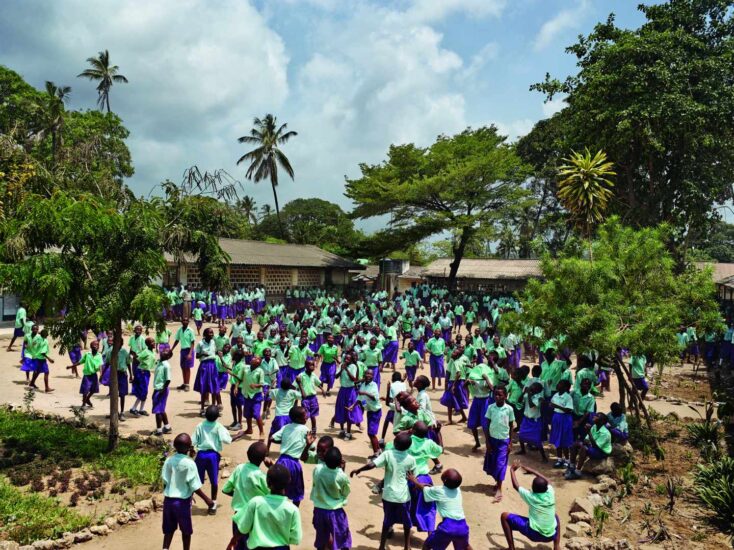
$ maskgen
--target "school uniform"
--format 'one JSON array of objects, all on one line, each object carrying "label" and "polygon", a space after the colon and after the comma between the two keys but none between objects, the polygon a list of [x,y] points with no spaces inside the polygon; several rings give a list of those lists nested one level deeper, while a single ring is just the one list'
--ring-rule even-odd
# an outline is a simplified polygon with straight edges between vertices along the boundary
[{"label": "school uniform", "polygon": [[443,550],[453,545],[454,550],[466,550],[469,546],[469,528],[466,522],[463,506],[462,494],[460,488],[451,489],[445,486],[431,487],[423,488],[422,497],[426,502],[435,503],[438,512],[441,516],[442,520],[434,531],[430,533],[425,543],[427,548]]},{"label": "school uniform", "polygon": [[[243,416],[247,419],[252,418],[257,419],[261,418],[263,398],[262,387],[258,387],[252,388],[251,385],[263,385],[265,377],[263,370],[259,367],[255,369],[245,368],[243,372],[243,380],[240,386],[240,395],[244,395],[243,408]],[[238,406],[241,398],[238,397]]]},{"label": "school uniform", "polygon": [[377,468],[385,468],[385,475],[382,495],[383,505],[383,528],[390,527],[396,523],[401,524],[405,530],[413,528],[410,510],[410,494],[406,474],[410,471],[414,471],[416,464],[415,458],[406,451],[399,451],[395,449],[387,449],[372,461]]},{"label": "school uniform", "polygon": [[471,404],[469,410],[467,421],[467,427],[470,429],[486,428],[488,421],[486,414],[487,410],[492,401],[490,389],[485,378],[485,376],[492,380],[493,371],[487,365],[480,363],[469,370],[467,377],[467,383],[471,399]]},{"label": "school uniform", "polygon": [[348,475],[339,467],[332,469],[322,463],[316,466],[313,473],[313,482],[310,497],[314,507],[313,518],[313,526],[316,533],[314,547],[320,549],[326,547],[331,540],[330,549],[337,550],[351,548],[352,542],[347,515],[344,510],[350,490],[350,480]]},{"label": "school uniform", "polygon": [[166,410],[167,399],[169,394],[169,387],[165,384],[170,381],[170,366],[168,361],[158,361],[154,373],[153,377],[152,414],[164,414]]},{"label": "school uniform", "polygon": [[511,530],[520,532],[524,536],[533,542],[550,542],[554,540],[560,527],[556,514],[554,488],[549,485],[545,493],[536,493],[522,487],[518,488],[521,499],[529,506],[529,512],[527,517],[512,513],[508,515],[508,522]]},{"label": "school uniform", "polygon": [[519,430],[519,441],[535,446],[537,448],[542,448],[543,442],[543,421],[541,417],[542,392],[532,395],[526,393],[523,400],[524,404],[523,418]]},{"label": "school uniform", "polygon": [[194,344],[196,336],[192,329],[188,327],[184,330],[183,327],[179,327],[174,337],[174,341],[179,342],[180,350],[180,364],[181,368],[187,369],[193,368],[194,364],[194,359],[191,348]]},{"label": "school uniform", "polygon": [[508,461],[508,452],[510,444],[510,425],[514,420],[514,409],[507,403],[499,407],[496,402],[489,406],[485,415],[489,423],[490,446],[485,453],[484,472],[493,477],[497,483],[503,481],[505,477]]},{"label": "school uniform", "polygon": [[191,516],[192,495],[196,490],[200,489],[202,485],[195,462],[185,454],[177,453],[166,459],[162,469],[162,477],[164,485],[163,522],[163,534],[170,534],[180,529],[183,535],[191,535],[193,531]]},{"label": "school uniform", "polygon": [[333,387],[335,381],[336,369],[336,358],[339,351],[337,345],[330,345],[325,343],[321,345],[316,353],[323,358],[320,367],[320,378],[321,383],[326,384],[328,388]]},{"label": "school uniform", "polygon": [[369,394],[369,396],[359,395],[360,405],[365,413],[367,418],[367,436],[377,436],[382,416],[382,411],[378,385],[373,381],[368,384],[364,383],[359,386],[359,392],[364,392]]},{"label": "school uniform", "polygon": [[357,402],[357,391],[354,383],[347,373],[347,368],[353,377],[358,377],[358,366],[354,364],[343,366],[340,376],[340,388],[337,397],[335,406],[334,419],[335,423],[342,424],[349,421],[353,424],[358,424],[363,420],[362,410],[358,407],[354,407],[351,411],[346,410]]},{"label": "school uniform", "polygon": [[216,365],[216,345],[213,339],[208,341],[202,340],[197,344],[195,349],[196,355],[201,355],[194,383],[194,391],[202,394],[206,393],[215,394],[220,392],[218,371]]},{"label": "school uniform", "polygon": [[287,549],[292,545],[300,545],[302,537],[302,531],[300,513],[297,507],[290,503],[285,496],[269,494],[261,496],[256,496],[249,501],[246,507],[235,514],[233,520],[239,532],[247,536],[245,546],[240,538],[241,545],[236,550],[257,549],[275,549],[280,550]]},{"label": "school uniform", "polygon": [[79,393],[83,395],[88,394],[94,394],[99,392],[99,386],[98,373],[100,370],[104,359],[100,353],[93,354],[89,352],[83,355],[80,363],[83,367],[82,375],[83,375],[80,387]]},{"label": "school uniform", "polygon": [[446,343],[444,339],[432,337],[426,344],[426,349],[429,353],[430,373],[432,378],[441,378],[445,376],[444,361],[444,355],[446,347]]},{"label": "school uniform", "polygon": [[550,436],[550,442],[556,449],[563,448],[570,448],[574,442],[573,425],[573,414],[564,412],[560,409],[555,407],[555,405],[573,410],[573,399],[570,393],[556,394],[551,398],[550,405],[553,411]]},{"label": "school uniform", "polygon": [[198,425],[195,430],[192,437],[192,444],[197,450],[195,462],[200,479],[203,484],[208,474],[211,484],[214,486],[218,485],[219,471],[219,466],[221,459],[222,445],[231,443],[232,439],[227,429],[218,422],[205,420]]},{"label": "school uniform", "polygon": [[136,364],[134,368],[133,377],[132,392],[135,397],[141,401],[145,401],[148,395],[150,378],[151,374],[155,367],[155,353],[146,348],[137,352],[137,357]]},{"label": "school uniform", "polygon": [[279,388],[275,393],[274,399],[275,401],[275,407],[274,416],[269,433],[272,435],[291,422],[289,415],[291,409],[301,397],[300,391],[293,389],[284,390]]},{"label": "school uniform", "polygon": [[302,388],[302,397],[301,401],[302,405],[306,411],[308,418],[314,418],[319,416],[319,403],[317,395],[316,388],[323,386],[321,381],[314,372],[310,373],[303,372],[297,377],[296,382],[300,383],[300,387]]},{"label": "school uniform", "polygon": [[273,441],[281,444],[281,453],[276,463],[281,464],[289,470],[291,479],[287,489],[286,494],[294,503],[298,503],[302,501],[304,497],[304,485],[302,468],[300,464],[300,457],[306,445],[306,437],[308,433],[308,428],[303,424],[291,423],[286,425],[274,434],[272,436]]}]

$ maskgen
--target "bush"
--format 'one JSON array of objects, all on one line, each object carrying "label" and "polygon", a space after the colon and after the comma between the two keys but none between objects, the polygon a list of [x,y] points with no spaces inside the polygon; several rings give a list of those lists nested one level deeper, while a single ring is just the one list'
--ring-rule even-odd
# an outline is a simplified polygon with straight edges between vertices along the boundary
[{"label": "bush", "polygon": [[734,532],[734,458],[725,457],[715,463],[703,466],[699,464],[694,483],[696,493],[703,503],[715,514],[717,522],[725,530],[730,533]]}]

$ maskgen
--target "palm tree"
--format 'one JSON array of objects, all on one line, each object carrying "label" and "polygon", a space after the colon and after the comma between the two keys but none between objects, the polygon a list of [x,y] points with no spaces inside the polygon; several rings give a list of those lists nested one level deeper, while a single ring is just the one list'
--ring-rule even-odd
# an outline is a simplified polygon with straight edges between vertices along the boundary
[{"label": "palm tree", "polygon": [[563,159],[566,163],[559,168],[559,175],[561,179],[558,186],[558,198],[566,209],[570,211],[577,221],[589,242],[589,257],[593,262],[591,240],[593,224],[603,221],[604,212],[613,193],[611,189],[614,185],[610,178],[617,174],[612,170],[614,164],[607,160],[607,154],[600,150],[593,157],[587,147],[583,153],[573,152],[569,159]]},{"label": "palm tree", "polygon": [[261,221],[272,215],[272,207],[268,204],[264,204],[264,205],[260,207],[260,219]]},{"label": "palm tree", "polygon": [[245,218],[249,226],[250,225],[257,225],[257,208],[255,200],[251,196],[247,195],[238,200],[236,204],[236,208]]},{"label": "palm tree", "polygon": [[52,158],[54,163],[56,163],[58,151],[63,145],[63,136],[62,132],[64,119],[64,105],[71,92],[71,87],[67,86],[58,86],[50,81],[45,81],[45,87],[47,98],[48,130],[52,137]]},{"label": "palm tree", "polygon": [[98,57],[91,57],[86,60],[92,66],[76,76],[87,78],[93,81],[100,81],[97,87],[98,97],[97,103],[101,111],[106,105],[107,113],[111,112],[110,107],[109,94],[113,83],[129,83],[125,76],[118,74],[119,68],[117,65],[110,66],[109,55],[108,49],[103,52],[99,52]]},{"label": "palm tree", "polygon": [[277,125],[277,118],[271,114],[266,114],[263,119],[255,118],[249,135],[238,138],[238,143],[247,143],[256,145],[256,148],[243,155],[237,162],[238,165],[246,161],[250,163],[246,173],[246,177],[257,182],[269,178],[273,191],[275,206],[281,237],[284,236],[276,188],[278,184],[278,166],[284,169],[289,176],[294,180],[294,171],[288,159],[278,146],[284,144],[291,138],[298,134],[294,131],[286,131],[288,124]]}]

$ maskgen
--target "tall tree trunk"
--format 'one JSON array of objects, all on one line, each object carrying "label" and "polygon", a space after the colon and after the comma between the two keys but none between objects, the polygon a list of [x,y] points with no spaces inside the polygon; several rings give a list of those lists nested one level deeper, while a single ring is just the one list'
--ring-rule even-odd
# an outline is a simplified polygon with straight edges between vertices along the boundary
[{"label": "tall tree trunk", "polygon": [[271,181],[273,191],[276,214],[278,221],[279,228],[280,234],[282,239],[286,239],[280,213],[279,206],[275,182]]},{"label": "tall tree trunk", "polygon": [[108,91],[105,95],[107,112],[108,114],[111,112],[110,105],[109,97],[109,93]]},{"label": "tall tree trunk", "polygon": [[118,370],[118,356],[123,344],[122,329],[122,320],[118,320],[117,325],[113,330],[113,346],[110,364],[110,408],[109,423],[108,446],[108,451],[114,451],[118,445],[119,435],[119,426],[118,405],[119,401],[118,380],[117,376]]},{"label": "tall tree trunk", "polygon": [[471,235],[471,228],[464,228],[461,233],[458,245],[453,248],[453,260],[450,265],[450,270],[449,275],[448,286],[450,290],[454,290],[456,286],[456,278],[461,261],[465,252],[465,249]]}]

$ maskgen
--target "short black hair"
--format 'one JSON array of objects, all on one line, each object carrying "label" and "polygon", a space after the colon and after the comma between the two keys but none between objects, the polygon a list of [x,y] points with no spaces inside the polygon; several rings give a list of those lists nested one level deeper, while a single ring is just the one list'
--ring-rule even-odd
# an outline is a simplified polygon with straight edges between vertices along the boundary
[{"label": "short black hair", "polygon": [[532,483],[532,489],[534,493],[543,493],[547,492],[548,488],[548,483],[546,479],[538,476],[536,476]]},{"label": "short black hair", "polygon": [[442,480],[445,486],[450,489],[454,489],[458,488],[461,484],[463,480],[461,474],[456,470],[452,468],[446,470],[442,476]]},{"label": "short black hair", "polygon": [[396,437],[394,443],[394,447],[399,451],[405,451],[411,447],[412,441],[411,436],[406,432],[400,432]]},{"label": "short black hair", "polygon": [[296,423],[300,420],[305,420],[307,415],[306,414],[306,409],[300,406],[295,406],[290,409],[289,413],[289,417],[292,422]]},{"label": "short black hair", "polygon": [[392,376],[391,381],[394,382],[402,381],[402,374],[399,372],[394,372]]},{"label": "short black hair", "polygon": [[412,428],[413,434],[420,438],[425,438],[428,433],[428,427],[425,423],[421,421],[416,421]]},{"label": "short black hair", "polygon": [[247,451],[247,455],[249,462],[258,465],[262,463],[264,459],[267,455],[267,447],[264,442],[260,441],[256,441],[249,446]]},{"label": "short black hair", "polygon": [[342,455],[340,451],[337,447],[333,447],[327,451],[324,457],[324,461],[327,467],[331,469],[335,469],[341,466],[342,459]]},{"label": "short black hair", "polygon": [[219,408],[215,405],[211,405],[206,408],[205,414],[206,420],[211,422],[215,421],[219,418],[220,414]]},{"label": "short black hair", "polygon": [[267,476],[267,484],[273,494],[284,492],[290,483],[290,474],[287,468],[279,464],[275,464],[268,469]]}]

